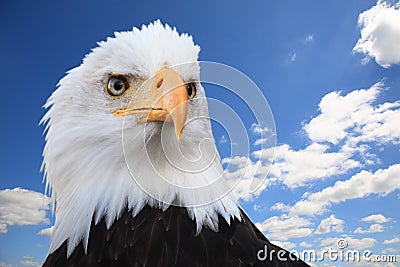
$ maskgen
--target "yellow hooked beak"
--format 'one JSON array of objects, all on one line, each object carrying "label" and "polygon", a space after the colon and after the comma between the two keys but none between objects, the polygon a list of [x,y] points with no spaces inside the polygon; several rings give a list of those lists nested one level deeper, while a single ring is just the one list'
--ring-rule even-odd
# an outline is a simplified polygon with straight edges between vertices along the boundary
[{"label": "yellow hooked beak", "polygon": [[165,68],[158,71],[152,79],[147,82],[145,86],[136,92],[134,98],[128,107],[123,109],[119,109],[114,112],[114,116],[123,116],[131,114],[143,114],[143,116],[139,123],[159,121],[173,122],[178,141],[181,138],[187,115],[188,102],[188,94],[185,83],[181,76],[175,71],[171,69]]}]

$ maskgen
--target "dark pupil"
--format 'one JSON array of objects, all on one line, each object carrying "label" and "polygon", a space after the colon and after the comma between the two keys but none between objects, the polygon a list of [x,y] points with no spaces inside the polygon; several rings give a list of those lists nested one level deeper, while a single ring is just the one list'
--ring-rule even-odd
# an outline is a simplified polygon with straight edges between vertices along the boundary
[{"label": "dark pupil", "polygon": [[123,89],[123,84],[124,86],[123,82],[119,81],[116,81],[114,84],[114,89],[117,91],[121,91],[119,90]]},{"label": "dark pupil", "polygon": [[191,94],[193,93],[191,84],[187,84],[187,91],[189,96],[193,95]]}]

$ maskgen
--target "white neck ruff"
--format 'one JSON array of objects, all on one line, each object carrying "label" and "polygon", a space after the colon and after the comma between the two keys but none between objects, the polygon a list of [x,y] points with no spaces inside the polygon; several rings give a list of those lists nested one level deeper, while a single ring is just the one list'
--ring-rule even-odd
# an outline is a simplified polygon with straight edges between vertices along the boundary
[{"label": "white neck ruff", "polygon": [[[43,153],[46,187],[50,186],[52,190],[52,200],[57,214],[49,252],[53,252],[67,239],[67,256],[71,255],[77,245],[82,241],[86,252],[92,218],[98,223],[104,216],[108,229],[126,208],[132,210],[132,216],[136,216],[141,209],[146,205],[166,210],[172,203],[186,207],[190,217],[196,221],[198,233],[205,226],[218,231],[218,215],[222,216],[229,224],[231,219],[235,217],[241,220],[239,208],[230,194],[210,130],[202,129],[212,137],[206,142],[190,139],[197,134],[191,131],[197,127],[186,128],[181,141],[181,147],[187,158],[177,156],[174,146],[167,143],[161,148],[159,125],[147,126],[139,125],[124,131],[124,138],[111,138],[109,133],[102,131],[102,123],[110,123],[115,117],[108,122],[102,119],[93,130],[92,125],[78,125],[72,120],[64,119],[61,123],[50,119],[52,108],[42,120],[49,120],[46,138],[47,142]],[[178,167],[185,164],[192,162],[192,169],[203,169],[197,172],[183,171]],[[82,133],[94,132],[95,129],[97,134],[91,139],[82,137]],[[166,127],[164,136],[175,134],[173,128]],[[165,156],[165,150],[168,156],[168,161]]]}]

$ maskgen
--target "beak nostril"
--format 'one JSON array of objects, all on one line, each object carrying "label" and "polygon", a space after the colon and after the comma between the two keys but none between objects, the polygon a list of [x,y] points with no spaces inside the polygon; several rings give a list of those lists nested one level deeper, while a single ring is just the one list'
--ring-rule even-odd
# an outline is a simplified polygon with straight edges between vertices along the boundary
[{"label": "beak nostril", "polygon": [[163,78],[162,78],[157,82],[156,86],[158,89],[162,86],[163,80]]}]

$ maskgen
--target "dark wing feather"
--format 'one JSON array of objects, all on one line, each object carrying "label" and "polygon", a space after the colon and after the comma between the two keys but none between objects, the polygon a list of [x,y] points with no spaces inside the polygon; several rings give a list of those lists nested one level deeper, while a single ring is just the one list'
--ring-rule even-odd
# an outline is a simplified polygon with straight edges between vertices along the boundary
[{"label": "dark wing feather", "polygon": [[288,261],[279,261],[275,254],[271,260],[259,261],[256,253],[266,245],[268,251],[282,249],[270,243],[267,239],[255,226],[242,210],[242,221],[236,219],[231,221],[230,225],[220,216],[217,232],[204,227],[200,233],[196,235],[196,223],[190,219],[185,208],[172,206],[165,211],[146,206],[134,218],[129,210],[125,210],[121,217],[114,222],[110,229],[106,228],[105,220],[103,219],[96,225],[92,222],[89,238],[87,255],[83,251],[83,243],[79,244],[69,258],[66,257],[67,242],[65,242],[53,253],[48,256],[43,266],[145,266],[221,266],[309,266],[301,261],[290,261],[289,252],[284,252]]}]

